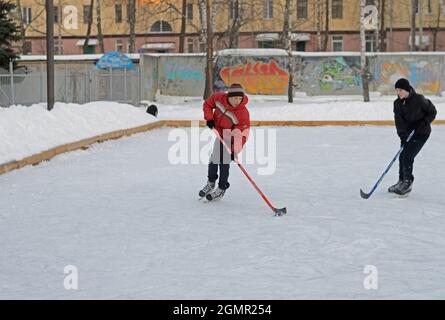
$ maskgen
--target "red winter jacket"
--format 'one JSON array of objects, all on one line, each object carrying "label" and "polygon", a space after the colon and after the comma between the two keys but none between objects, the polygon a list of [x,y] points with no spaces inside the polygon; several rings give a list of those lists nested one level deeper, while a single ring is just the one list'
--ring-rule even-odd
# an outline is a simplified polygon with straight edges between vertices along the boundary
[{"label": "red winter jacket", "polygon": [[[227,94],[222,92],[217,92],[210,96],[203,104],[204,118],[206,121],[215,120],[215,127],[222,138],[223,134],[223,129],[232,129],[232,152],[238,153],[241,151],[248,138],[250,126],[250,119],[249,112],[246,107],[248,102],[248,98],[245,94],[242,101],[237,107],[234,107],[229,104]],[[239,135],[241,138],[241,143],[233,143]],[[225,109],[226,111],[224,115],[219,109]],[[234,131],[234,129],[239,129]]]}]

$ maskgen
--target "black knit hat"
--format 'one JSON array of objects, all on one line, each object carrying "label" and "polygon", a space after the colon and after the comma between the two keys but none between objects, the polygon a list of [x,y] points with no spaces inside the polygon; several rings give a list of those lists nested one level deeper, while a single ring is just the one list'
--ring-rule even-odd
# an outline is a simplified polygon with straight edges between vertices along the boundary
[{"label": "black knit hat", "polygon": [[230,88],[229,86],[227,93],[229,98],[230,97],[238,96],[243,97],[245,93],[245,92],[243,88],[240,84],[236,83],[232,84],[231,84]]},{"label": "black knit hat", "polygon": [[410,84],[408,80],[404,78],[400,78],[400,79],[396,81],[395,86],[396,90],[397,88],[402,89],[408,92],[412,91],[411,90],[410,88],[411,88]]}]

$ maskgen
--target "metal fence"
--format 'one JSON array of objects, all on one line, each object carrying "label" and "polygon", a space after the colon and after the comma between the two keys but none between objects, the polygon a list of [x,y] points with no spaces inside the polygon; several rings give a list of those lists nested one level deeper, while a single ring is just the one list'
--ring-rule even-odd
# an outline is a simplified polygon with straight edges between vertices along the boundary
[{"label": "metal fence", "polygon": [[[136,104],[140,101],[141,87],[141,81],[139,64],[133,69],[97,69],[91,65],[83,64],[57,64],[55,67],[55,101],[71,103],[84,103],[92,101],[103,100]],[[17,104],[28,105],[39,102],[46,102],[46,66],[43,62],[40,64],[28,65],[27,67],[13,71],[0,70],[0,106],[6,106]]]}]

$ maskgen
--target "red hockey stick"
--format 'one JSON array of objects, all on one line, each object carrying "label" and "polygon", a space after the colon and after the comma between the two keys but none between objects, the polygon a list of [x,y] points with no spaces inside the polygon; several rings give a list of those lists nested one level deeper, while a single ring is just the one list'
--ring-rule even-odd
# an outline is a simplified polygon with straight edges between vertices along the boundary
[{"label": "red hockey stick", "polygon": [[[234,160],[244,174],[251,183],[256,190],[267,204],[273,212],[274,212],[275,216],[281,216],[287,213],[287,211],[286,207],[279,209],[275,208],[264,194],[259,188],[256,184],[242,165],[239,160],[235,157]],[[231,154],[231,149],[229,148],[225,142],[221,137],[219,133],[216,129],[212,129],[215,133],[220,142],[221,142],[227,151]]]}]

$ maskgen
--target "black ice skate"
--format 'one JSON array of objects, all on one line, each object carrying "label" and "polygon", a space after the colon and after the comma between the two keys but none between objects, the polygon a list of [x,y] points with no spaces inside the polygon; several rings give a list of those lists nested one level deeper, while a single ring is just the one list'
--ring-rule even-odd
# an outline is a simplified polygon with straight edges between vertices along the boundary
[{"label": "black ice skate", "polygon": [[411,192],[412,188],[412,185],[413,181],[411,180],[403,180],[401,184],[395,189],[395,193],[398,195],[402,195],[400,196],[406,195]]},{"label": "black ice skate", "polygon": [[199,191],[199,195],[202,199],[204,197],[212,191],[215,187],[215,182],[212,182],[208,181],[206,185]]},{"label": "black ice skate", "polygon": [[225,190],[218,188],[206,195],[206,199],[209,201],[219,200],[220,199],[224,196]]},{"label": "black ice skate", "polygon": [[397,183],[389,187],[388,190],[389,193],[395,193],[395,191],[403,181],[404,180],[399,180]]}]

